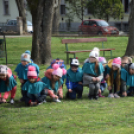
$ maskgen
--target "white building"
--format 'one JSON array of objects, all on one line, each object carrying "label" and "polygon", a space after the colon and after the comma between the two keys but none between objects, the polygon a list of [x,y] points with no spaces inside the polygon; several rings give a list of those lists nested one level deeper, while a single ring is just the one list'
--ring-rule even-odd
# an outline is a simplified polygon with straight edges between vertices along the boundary
[{"label": "white building", "polygon": [[[16,0],[0,0],[0,23],[4,23],[11,19],[16,19],[19,15],[19,14],[16,2],[14,1]],[[26,14],[27,20],[32,21],[32,18],[30,12],[27,11]]]}]

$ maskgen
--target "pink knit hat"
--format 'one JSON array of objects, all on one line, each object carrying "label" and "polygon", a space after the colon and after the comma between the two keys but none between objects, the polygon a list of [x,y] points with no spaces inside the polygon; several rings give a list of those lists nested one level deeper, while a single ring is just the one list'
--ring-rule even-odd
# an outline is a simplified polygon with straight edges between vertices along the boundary
[{"label": "pink knit hat", "polygon": [[99,57],[99,62],[103,64],[107,64],[107,62],[105,58],[103,57]]},{"label": "pink knit hat", "polygon": [[119,57],[115,58],[114,59],[112,65],[113,65],[119,68],[121,67],[121,58]]},{"label": "pink knit hat", "polygon": [[37,78],[37,74],[36,69],[34,66],[30,66],[29,65],[27,74],[28,78]]},{"label": "pink knit hat", "polygon": [[61,77],[66,74],[67,71],[63,68],[63,69],[60,68],[58,64],[54,64],[53,67],[54,71],[52,73],[53,75],[57,75],[57,76]]}]

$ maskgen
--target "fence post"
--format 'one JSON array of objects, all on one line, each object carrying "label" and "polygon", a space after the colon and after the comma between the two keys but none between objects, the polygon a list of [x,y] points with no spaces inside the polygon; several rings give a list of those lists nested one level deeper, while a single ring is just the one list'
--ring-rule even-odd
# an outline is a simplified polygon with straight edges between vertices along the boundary
[{"label": "fence post", "polygon": [[17,30],[19,34],[19,35],[23,35],[23,24],[22,17],[17,17]]}]

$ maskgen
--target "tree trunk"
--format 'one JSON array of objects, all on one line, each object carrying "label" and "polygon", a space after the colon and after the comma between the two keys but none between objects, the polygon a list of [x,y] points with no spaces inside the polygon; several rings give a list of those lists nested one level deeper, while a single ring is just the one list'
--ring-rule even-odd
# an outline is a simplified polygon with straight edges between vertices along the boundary
[{"label": "tree trunk", "polygon": [[51,37],[52,25],[52,21],[54,12],[54,0],[36,0],[31,2],[31,0],[27,0],[29,7],[30,5],[30,9],[32,16],[33,26],[33,30],[32,47],[32,52],[31,56],[35,63],[40,64],[50,63],[51,59]]},{"label": "tree trunk", "polygon": [[27,26],[26,17],[24,4],[24,0],[16,0],[16,2],[19,12],[19,16],[22,17],[23,23],[23,32],[27,32]]},{"label": "tree trunk", "polygon": [[84,12],[83,1],[84,0],[81,0],[81,12],[82,22],[83,20]]},{"label": "tree trunk", "polygon": [[127,47],[125,55],[128,56],[134,56],[134,3],[132,0],[131,2],[131,12],[129,18],[129,38]]},{"label": "tree trunk", "polygon": [[60,8],[61,0],[58,0],[58,6],[54,8],[54,14],[53,19],[52,30],[54,33],[58,33],[59,29],[59,25],[60,15]]}]

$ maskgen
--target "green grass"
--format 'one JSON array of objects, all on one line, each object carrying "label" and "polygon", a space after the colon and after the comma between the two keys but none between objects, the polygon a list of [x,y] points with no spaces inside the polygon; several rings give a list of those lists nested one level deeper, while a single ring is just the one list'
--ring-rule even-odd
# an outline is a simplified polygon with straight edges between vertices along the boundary
[{"label": "green grass", "polygon": [[[88,92],[88,88],[84,87],[84,91],[82,100],[77,100],[73,101],[65,99],[60,103],[53,103],[49,97],[47,99],[48,103],[40,105],[36,107],[27,107],[22,103],[17,102],[21,96],[20,89],[20,84],[18,79],[17,81],[18,85],[17,86],[17,93],[15,98],[16,104],[12,105],[8,103],[6,104],[0,104],[0,134],[44,134],[44,133],[49,134],[54,134],[52,133],[58,134],[62,133],[67,134],[73,134],[77,133],[82,134],[86,133],[107,134],[119,133],[120,134],[129,134],[133,133],[134,119],[134,98],[132,97],[117,99],[101,98],[97,101],[90,101],[87,97]],[[20,61],[20,57],[23,52],[28,49],[31,49],[31,44],[32,38],[7,38],[7,42],[8,62],[11,69],[14,70],[16,66]],[[114,57],[123,56],[127,45],[128,37],[108,37],[108,42],[104,43],[106,48],[113,48],[117,49],[113,52]],[[61,38],[52,38],[52,57],[55,58],[59,57],[65,60],[67,55],[64,54],[65,48],[64,44],[61,44]],[[69,49],[72,50],[91,49],[95,46],[101,47],[101,43],[91,43],[89,44],[74,44],[69,45]],[[86,57],[87,58],[89,53],[82,53],[77,55],[82,63]],[[40,77],[43,77],[45,69],[49,65],[40,65]],[[6,59],[2,58],[4,59],[0,59],[0,64],[4,64]],[[109,59],[109,54],[107,51],[106,58]],[[64,95],[66,92],[66,88],[64,85]]]}]

